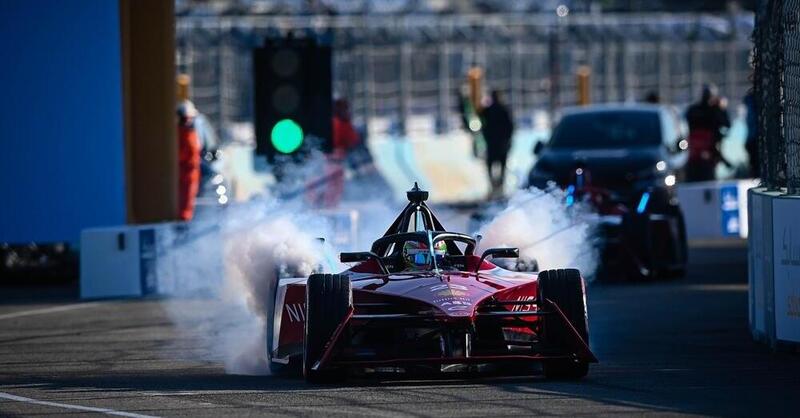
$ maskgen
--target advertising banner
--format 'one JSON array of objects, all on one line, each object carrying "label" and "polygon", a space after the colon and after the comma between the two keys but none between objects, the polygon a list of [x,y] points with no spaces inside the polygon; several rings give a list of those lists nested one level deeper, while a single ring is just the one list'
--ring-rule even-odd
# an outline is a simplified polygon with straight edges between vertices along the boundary
[{"label": "advertising banner", "polygon": [[781,341],[800,342],[800,224],[796,217],[800,210],[800,199],[794,198],[779,198],[773,200],[774,287],[775,319],[776,338]]}]

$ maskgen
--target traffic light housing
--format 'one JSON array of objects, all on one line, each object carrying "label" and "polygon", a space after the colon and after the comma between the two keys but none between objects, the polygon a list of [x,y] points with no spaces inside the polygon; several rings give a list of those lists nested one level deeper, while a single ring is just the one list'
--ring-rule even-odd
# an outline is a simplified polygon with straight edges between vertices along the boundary
[{"label": "traffic light housing", "polygon": [[254,76],[255,98],[254,106],[256,142],[256,153],[265,156],[271,164],[289,160],[299,163],[313,148],[326,152],[330,151],[332,134],[332,93],[331,48],[320,44],[312,39],[296,39],[289,37],[281,39],[267,39],[263,46],[254,50]]}]

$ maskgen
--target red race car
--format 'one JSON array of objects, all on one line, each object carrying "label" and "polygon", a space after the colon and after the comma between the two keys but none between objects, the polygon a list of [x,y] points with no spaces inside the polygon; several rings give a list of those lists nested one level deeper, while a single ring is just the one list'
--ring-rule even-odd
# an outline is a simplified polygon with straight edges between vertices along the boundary
[{"label": "red race car", "polygon": [[415,186],[408,194],[409,203],[383,236],[374,242],[370,252],[340,253],[341,262],[357,264],[338,274],[312,274],[309,278],[281,279],[273,290],[275,303],[267,335],[268,359],[274,371],[301,371],[309,382],[322,382],[342,379],[352,372],[406,373],[486,370],[510,365],[515,370],[541,363],[546,378],[581,378],[587,374],[589,363],[598,362],[588,347],[588,328],[585,284],[578,270],[563,269],[529,273],[514,272],[500,268],[486,258],[518,257],[517,248],[489,248],[479,256],[474,254],[476,240],[471,236],[446,231],[425,203],[428,193]]}]

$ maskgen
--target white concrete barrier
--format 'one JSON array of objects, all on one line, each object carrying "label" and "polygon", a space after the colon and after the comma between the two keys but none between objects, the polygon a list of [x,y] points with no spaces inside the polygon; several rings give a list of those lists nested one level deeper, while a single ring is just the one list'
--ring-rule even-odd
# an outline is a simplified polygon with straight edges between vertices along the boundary
[{"label": "white concrete barrier", "polygon": [[[190,223],[165,223],[142,225],[127,225],[83,230],[81,234],[80,271],[80,296],[85,299],[186,294],[209,287],[216,288],[216,281],[223,279],[225,268],[223,258],[223,241],[220,236],[220,228],[216,222],[194,222]],[[336,248],[357,249],[359,228],[359,210],[319,210],[318,215],[327,219],[331,226],[331,236],[325,238]]]},{"label": "white concrete barrier", "polygon": [[677,195],[685,217],[687,236],[689,240],[742,239],[748,237],[748,225],[747,190],[758,185],[758,180],[748,179],[746,180],[727,180],[691,183],[681,183],[676,186]]},{"label": "white concrete barrier", "polygon": [[167,223],[136,225],[127,225],[83,230],[81,235],[80,270],[80,298],[88,299],[122,297],[136,297],[171,294],[178,288],[187,288],[187,283],[181,283],[182,271],[201,265],[206,269],[216,271],[221,279],[222,271],[222,249],[220,240],[209,236],[220,232],[215,223],[200,222],[191,224],[179,223]]},{"label": "white concrete barrier", "polygon": [[797,218],[800,213],[800,198],[786,196],[778,192],[768,192],[761,187],[748,191],[748,203],[752,216],[749,221],[751,233],[748,239],[749,313],[750,328],[754,338],[767,343],[774,348],[789,346],[800,347],[800,223]]},{"label": "white concrete barrier", "polygon": [[156,230],[159,226],[126,226],[84,229],[81,234],[80,269],[80,298],[137,297],[155,293],[157,289],[156,274]]}]

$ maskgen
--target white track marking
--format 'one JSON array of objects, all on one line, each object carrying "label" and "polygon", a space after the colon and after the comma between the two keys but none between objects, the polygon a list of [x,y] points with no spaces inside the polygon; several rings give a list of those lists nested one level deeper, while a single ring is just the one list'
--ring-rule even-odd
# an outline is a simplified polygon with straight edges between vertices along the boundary
[{"label": "white track marking", "polygon": [[10,319],[28,316],[60,312],[81,309],[92,307],[97,305],[100,303],[94,302],[92,303],[88,303],[76,304],[31,310],[16,312],[4,314],[0,314],[0,320]]},{"label": "white track marking", "polygon": [[92,407],[81,406],[47,401],[43,401],[25,397],[9,394],[4,392],[0,392],[0,399],[4,399],[32,404],[61,408],[77,410],[81,411],[101,413],[109,415],[122,416],[134,418],[155,418],[154,416],[118,411],[112,409]]}]

